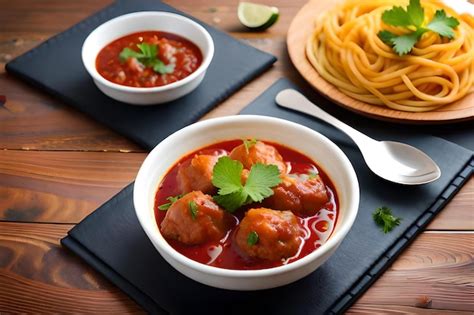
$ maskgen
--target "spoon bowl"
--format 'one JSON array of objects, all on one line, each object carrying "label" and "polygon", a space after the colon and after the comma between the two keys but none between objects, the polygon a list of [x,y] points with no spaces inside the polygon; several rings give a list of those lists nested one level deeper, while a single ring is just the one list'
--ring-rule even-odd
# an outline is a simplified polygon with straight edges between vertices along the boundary
[{"label": "spoon bowl", "polygon": [[436,180],[441,176],[441,172],[437,164],[427,155],[422,151],[410,145],[398,142],[390,141],[377,141],[344,123],[321,109],[296,90],[290,89],[285,89],[278,93],[276,97],[276,103],[280,106],[304,113],[322,120],[339,129],[345,133],[356,143],[360,150],[369,169],[380,177],[392,182],[407,185],[417,185],[429,183]]},{"label": "spoon bowl", "polygon": [[403,143],[391,141],[376,141],[376,145],[371,148],[376,154],[368,153],[366,147],[361,151],[368,166],[373,172],[379,176],[392,182],[408,185],[417,185],[431,182],[439,178],[441,174],[440,169],[432,159],[419,149]]}]

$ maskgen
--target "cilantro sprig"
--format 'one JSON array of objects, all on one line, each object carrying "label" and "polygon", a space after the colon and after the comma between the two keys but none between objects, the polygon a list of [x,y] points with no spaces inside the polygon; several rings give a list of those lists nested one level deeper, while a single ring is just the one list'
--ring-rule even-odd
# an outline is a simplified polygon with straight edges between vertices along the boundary
[{"label": "cilantro sprig", "polygon": [[140,51],[136,51],[128,47],[124,48],[119,55],[120,61],[125,62],[129,58],[136,58],[138,62],[139,62],[146,67],[150,67],[156,72],[162,74],[172,73],[176,65],[171,63],[167,65],[163,64],[165,63],[157,57],[158,50],[158,46],[155,44],[141,43],[136,45]]},{"label": "cilantro sprig", "polygon": [[176,196],[172,196],[165,198],[170,202],[166,203],[162,204],[163,205],[158,206],[158,209],[162,211],[167,211],[172,205],[174,203],[182,197],[182,195],[180,194]]},{"label": "cilantro sprig", "polygon": [[384,206],[384,207],[377,208],[372,215],[374,220],[378,226],[379,225],[382,228],[384,233],[387,233],[393,230],[393,228],[394,228],[400,224],[402,219],[398,217],[393,216],[392,212],[390,208]]},{"label": "cilantro sprig", "polygon": [[384,29],[378,33],[379,38],[385,43],[393,48],[396,53],[401,56],[409,53],[424,33],[431,31],[450,39],[454,38],[454,29],[460,24],[456,18],[447,16],[445,10],[437,10],[431,21],[424,26],[425,18],[424,10],[420,3],[420,0],[411,0],[406,9],[396,6],[389,10],[384,11],[382,15],[382,19],[385,24],[399,27],[403,27],[411,32],[402,35],[398,35]]},{"label": "cilantro sprig", "polygon": [[225,156],[219,158],[213,169],[213,173],[212,182],[214,186],[218,188],[218,195],[213,197],[216,202],[230,212],[234,212],[238,208],[246,204],[254,202],[260,202],[264,199],[274,194],[271,188],[277,185],[281,182],[279,168],[275,165],[267,165],[259,163],[252,166],[244,186],[240,177],[242,176],[243,166],[241,162],[232,159]]}]

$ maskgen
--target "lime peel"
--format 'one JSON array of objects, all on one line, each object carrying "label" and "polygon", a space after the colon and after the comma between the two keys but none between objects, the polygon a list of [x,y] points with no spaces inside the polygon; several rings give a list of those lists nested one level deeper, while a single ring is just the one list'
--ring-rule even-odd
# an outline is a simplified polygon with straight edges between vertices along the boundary
[{"label": "lime peel", "polygon": [[279,12],[278,8],[254,3],[246,2],[240,2],[238,8],[238,17],[240,22],[245,26],[250,29],[255,30],[264,30],[275,24],[279,17]]}]

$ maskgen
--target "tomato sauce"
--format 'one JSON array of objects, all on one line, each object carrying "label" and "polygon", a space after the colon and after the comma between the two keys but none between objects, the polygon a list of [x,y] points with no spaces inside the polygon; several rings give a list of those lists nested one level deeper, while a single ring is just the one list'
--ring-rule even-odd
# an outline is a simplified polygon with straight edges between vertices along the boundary
[{"label": "tomato sauce", "polygon": [[[192,42],[178,35],[165,32],[155,31],[145,31],[131,34],[118,39],[105,46],[99,53],[96,59],[96,68],[100,75],[111,82],[126,86],[137,87],[154,87],[161,86],[175,82],[188,76],[192,73],[201,65],[203,57],[199,48]],[[165,65],[174,64],[174,70],[170,73],[161,74],[155,71],[150,67],[146,67],[134,58],[129,58],[125,61],[121,60],[119,56],[123,49],[127,47],[135,51],[140,52],[136,45],[141,43],[153,44],[157,46],[157,56]]]},{"label": "tomato sauce", "polygon": [[[233,213],[235,224],[223,239],[194,246],[186,245],[176,240],[167,239],[168,243],[176,250],[187,257],[198,262],[219,268],[239,270],[252,270],[272,268],[290,263],[308,255],[327,241],[334,229],[338,215],[338,199],[336,191],[331,181],[322,169],[318,167],[311,159],[296,151],[281,145],[262,140],[266,143],[272,145],[276,148],[290,168],[290,174],[306,174],[310,171],[317,171],[324,181],[330,198],[320,211],[313,216],[301,217],[296,215],[302,232],[302,240],[298,253],[292,257],[279,261],[248,260],[241,257],[238,253],[233,242],[236,227],[243,218],[246,210],[258,206],[258,204],[253,204],[240,209]],[[231,152],[234,147],[242,144],[242,140],[232,140],[211,145],[191,153],[184,157],[169,170],[158,189],[155,200],[155,214],[159,228],[167,212],[159,210],[158,206],[168,202],[167,197],[180,194],[177,182],[177,174],[180,165],[189,160],[196,154],[213,154],[220,155]]]}]

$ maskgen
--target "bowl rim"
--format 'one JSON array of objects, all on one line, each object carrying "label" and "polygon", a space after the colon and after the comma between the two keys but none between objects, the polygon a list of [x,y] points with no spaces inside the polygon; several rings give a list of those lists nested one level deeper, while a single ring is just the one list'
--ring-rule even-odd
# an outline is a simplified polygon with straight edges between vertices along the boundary
[{"label": "bowl rim", "polygon": [[[358,213],[360,194],[359,183],[354,168],[345,154],[339,147],[326,137],[318,132],[307,127],[284,119],[258,115],[235,115],[213,118],[195,123],[179,130],[169,136],[159,143],[148,155],[141,166],[136,178],[133,193],[133,201],[135,210],[141,226],[149,238],[153,238],[154,245],[158,244],[160,248],[175,260],[182,265],[200,272],[214,276],[220,276],[230,278],[245,278],[266,277],[289,272],[303,267],[315,260],[326,255],[337,248],[352,227]],[[348,214],[347,219],[337,232],[332,234],[328,240],[316,250],[306,256],[288,264],[267,269],[249,270],[241,270],[227,269],[211,266],[197,262],[176,251],[161,234],[156,222],[154,222],[156,229],[150,230],[145,222],[148,210],[147,201],[142,199],[145,190],[138,190],[145,182],[152,159],[158,158],[160,148],[175,145],[174,138],[184,133],[189,134],[197,133],[202,128],[213,128],[221,124],[234,123],[243,121],[256,123],[265,122],[283,124],[297,132],[311,132],[316,141],[322,141],[327,145],[339,156],[343,167],[349,178],[350,191],[345,192],[351,195],[347,208]],[[162,236],[157,238],[155,234]]]},{"label": "bowl rim", "polygon": [[[145,93],[166,91],[178,88],[190,82],[199,77],[202,73],[206,71],[210,64],[214,55],[214,43],[212,38],[208,31],[203,26],[187,17],[174,13],[163,11],[140,11],[126,14],[116,17],[103,23],[94,29],[87,37],[83,43],[81,51],[82,62],[87,71],[93,79],[110,88],[124,92],[137,93]],[[87,47],[91,45],[92,37],[96,34],[103,31],[105,27],[112,24],[119,23],[126,23],[127,20],[139,17],[149,17],[151,16],[155,17],[160,16],[167,16],[190,24],[203,34],[209,49],[208,53],[204,55],[204,53],[200,48],[203,58],[201,65],[192,73],[183,79],[162,86],[152,87],[134,87],[117,84],[104,78],[97,70],[95,66],[95,61],[93,67],[89,66],[86,56]],[[116,38],[110,38],[109,43],[117,39],[140,31],[135,31]],[[192,42],[197,46],[194,41],[180,34],[176,34]],[[148,31],[151,29],[143,29],[142,31]],[[94,60],[98,57],[96,53]],[[100,52],[105,46],[99,49]]]}]

